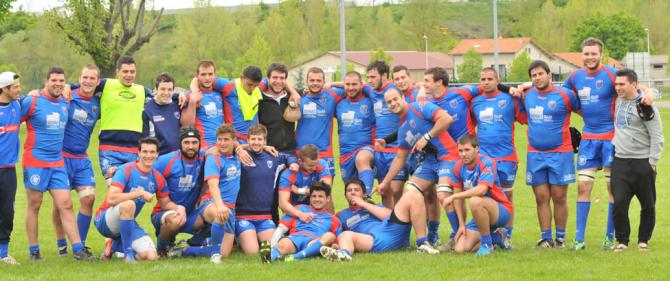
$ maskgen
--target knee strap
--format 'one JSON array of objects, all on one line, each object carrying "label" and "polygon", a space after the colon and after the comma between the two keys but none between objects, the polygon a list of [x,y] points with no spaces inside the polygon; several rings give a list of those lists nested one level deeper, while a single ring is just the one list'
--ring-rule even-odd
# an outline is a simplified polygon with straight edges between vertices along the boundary
[{"label": "knee strap", "polygon": [[407,181],[405,187],[407,190],[414,189],[424,194],[424,192],[418,185],[411,181]]},{"label": "knee strap", "polygon": [[595,180],[595,176],[596,172],[597,171],[589,169],[587,170],[582,170],[578,171],[578,181],[591,182],[592,182]]},{"label": "knee strap", "polygon": [[447,184],[438,184],[437,187],[437,192],[445,192],[454,194],[453,193],[453,189],[451,185]]},{"label": "knee strap", "polygon": [[82,189],[77,192],[80,199],[84,198],[91,195],[95,196],[95,188],[86,188]]}]

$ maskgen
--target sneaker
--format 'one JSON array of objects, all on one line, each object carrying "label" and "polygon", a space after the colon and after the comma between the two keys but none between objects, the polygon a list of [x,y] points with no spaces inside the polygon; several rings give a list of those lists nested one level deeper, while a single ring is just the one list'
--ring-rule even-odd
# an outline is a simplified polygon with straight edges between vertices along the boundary
[{"label": "sneaker", "polygon": [[126,264],[135,265],[137,264],[137,262],[134,256],[135,255],[125,255],[124,260]]},{"label": "sneaker", "polygon": [[2,263],[10,265],[19,265],[19,263],[14,258],[10,256],[3,257],[5,258],[0,259],[0,263]]},{"label": "sneaker", "polygon": [[181,240],[180,242],[175,245],[169,248],[167,253],[167,257],[172,258],[181,257],[183,253],[183,251],[190,245],[185,241],[187,240]]},{"label": "sneaker", "polygon": [[556,238],[554,242],[554,248],[561,249],[565,248],[565,238]]},{"label": "sneaker", "polygon": [[436,248],[441,252],[445,252],[454,251],[455,247],[455,239],[451,238],[446,244],[443,244]]},{"label": "sneaker", "polygon": [[260,246],[259,253],[261,263],[268,264],[272,262],[271,255],[271,248],[270,241],[262,241]]},{"label": "sneaker", "polygon": [[105,241],[105,245],[100,257],[101,260],[107,260],[111,259],[113,254],[112,249],[112,239],[110,238],[106,238]]},{"label": "sneaker", "polygon": [[621,252],[625,251],[628,247],[626,244],[620,243],[614,248],[614,252]]},{"label": "sneaker", "polygon": [[638,245],[638,250],[641,251],[648,251],[649,249],[649,247],[647,243],[643,242],[639,242]]},{"label": "sneaker", "polygon": [[475,255],[481,257],[481,256],[485,256],[490,254],[494,251],[493,250],[488,244],[483,244],[476,253]]},{"label": "sneaker", "polygon": [[338,259],[338,252],[336,249],[326,246],[322,246],[320,249],[320,253],[322,257],[330,261],[337,261]]},{"label": "sneaker", "polygon": [[493,245],[502,250],[511,250],[512,248],[511,240],[508,235],[509,231],[507,229],[503,228],[498,228],[496,231],[501,235],[502,239],[502,241]]},{"label": "sneaker", "polygon": [[40,251],[33,251],[31,252],[30,253],[30,259],[34,261],[42,261],[44,260],[42,256],[41,255]]},{"label": "sneaker", "polygon": [[614,240],[608,237],[605,237],[602,244],[602,250],[607,251],[609,251],[614,250],[615,244]]},{"label": "sneaker", "polygon": [[431,244],[426,241],[417,248],[417,252],[420,253],[428,254],[432,255],[435,254],[439,254],[440,252],[438,249],[434,248]]},{"label": "sneaker", "polygon": [[67,256],[68,254],[67,246],[59,246],[58,249],[58,255],[61,256]]},{"label": "sneaker", "polygon": [[574,240],[573,240],[570,247],[571,250],[579,251],[580,250],[585,250],[585,242],[581,242]]},{"label": "sneaker", "polygon": [[210,258],[210,262],[214,263],[215,264],[221,264],[222,260],[222,258],[221,254],[212,254]]},{"label": "sneaker", "polygon": [[549,248],[554,248],[554,243],[552,240],[546,239],[542,239],[538,241],[535,247],[536,249]]},{"label": "sneaker", "polygon": [[86,261],[95,260],[95,258],[89,250],[88,246],[83,249],[84,250],[74,253],[73,254],[74,259],[80,261]]},{"label": "sneaker", "polygon": [[167,247],[162,247],[157,249],[157,254],[159,258],[166,258],[168,256],[169,248]]}]

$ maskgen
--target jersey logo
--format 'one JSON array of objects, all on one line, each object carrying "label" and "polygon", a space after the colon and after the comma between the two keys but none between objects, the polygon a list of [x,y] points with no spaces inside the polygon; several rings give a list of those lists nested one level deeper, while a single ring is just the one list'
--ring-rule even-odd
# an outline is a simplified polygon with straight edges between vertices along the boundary
[{"label": "jersey logo", "polygon": [[98,108],[97,106],[93,106],[91,109],[93,113],[93,114],[97,114],[99,109]]},{"label": "jersey logo", "polygon": [[499,108],[503,109],[504,108],[505,108],[507,104],[507,100],[501,99],[503,100],[499,100],[498,103]]},{"label": "jersey logo", "polygon": [[136,96],[135,94],[129,91],[121,91],[119,94],[119,96],[125,99],[130,100],[135,98]]},{"label": "jersey logo", "polygon": [[456,108],[458,107],[458,102],[455,98],[453,101],[452,99],[449,103],[450,107],[455,109]]},{"label": "jersey logo", "polygon": [[180,112],[179,111],[175,111],[174,113],[174,117],[177,119],[180,119]]},{"label": "jersey logo", "polygon": [[556,102],[557,101],[551,100],[549,101],[548,102],[548,108],[552,110],[555,110],[557,105]]},{"label": "jersey logo", "polygon": [[218,110],[215,103],[209,103],[204,106],[205,112],[205,114],[209,117],[214,117],[218,116]]},{"label": "jersey logo", "polygon": [[190,191],[191,189],[195,184],[193,181],[193,176],[191,175],[186,175],[184,176],[179,178],[178,186],[180,191],[184,192],[185,191]]},{"label": "jersey logo", "polygon": [[343,126],[348,127],[354,125],[355,119],[355,112],[353,111],[349,111],[342,113],[341,118],[343,125]]},{"label": "jersey logo", "polygon": [[39,184],[41,180],[39,175],[32,175],[29,180],[31,184],[36,186],[39,185]]},{"label": "jersey logo", "polygon": [[161,122],[165,120],[165,118],[161,115],[156,115],[154,116],[153,117],[153,122]]},{"label": "jersey logo", "polygon": [[52,113],[47,115],[46,118],[46,125],[47,129],[58,129],[60,126],[60,115],[58,112],[54,112]]},{"label": "jersey logo", "polygon": [[596,83],[596,88],[599,89],[603,87],[604,83],[604,81],[602,80],[597,80]]},{"label": "jersey logo", "polygon": [[411,128],[415,128],[416,126],[416,124],[414,120],[409,120],[409,124]]},{"label": "jersey logo", "polygon": [[526,180],[528,183],[532,183],[533,179],[533,177],[532,172],[527,172],[526,179]]},{"label": "jersey logo", "polygon": [[249,224],[250,223],[246,220],[239,220],[239,226],[242,227],[247,227]]},{"label": "jersey logo", "polygon": [[579,156],[578,160],[578,164],[581,165],[585,165],[587,161],[587,160],[586,156],[582,155],[580,156]]},{"label": "jersey logo", "polygon": [[320,102],[325,105],[327,102],[327,98],[325,95],[320,98]]},{"label": "jersey logo", "polygon": [[271,169],[273,165],[273,161],[271,160],[267,160],[266,165],[267,163],[267,167]]},{"label": "jersey logo", "polygon": [[381,101],[376,102],[374,105],[373,104],[375,114],[379,115],[380,114],[382,113],[383,109],[383,105]]},{"label": "jersey logo", "polygon": [[305,115],[309,115],[314,116],[317,114],[317,107],[316,103],[310,102],[309,102],[305,104],[303,108],[303,112]]},{"label": "jersey logo", "polygon": [[360,107],[360,111],[362,114],[366,114],[368,111],[368,106],[366,105],[361,105]]},{"label": "jersey logo", "polygon": [[232,166],[228,168],[226,172],[226,176],[229,178],[236,177],[238,176],[238,169],[234,166]]},{"label": "jersey logo", "polygon": [[479,112],[479,118],[480,122],[488,124],[492,124],[494,120],[494,109],[491,107],[487,107],[486,109]]}]

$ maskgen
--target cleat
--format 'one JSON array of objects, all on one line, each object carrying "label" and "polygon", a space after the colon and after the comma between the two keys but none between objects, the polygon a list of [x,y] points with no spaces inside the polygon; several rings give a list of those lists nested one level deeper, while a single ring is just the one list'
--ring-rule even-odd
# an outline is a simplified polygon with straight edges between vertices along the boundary
[{"label": "cleat", "polygon": [[135,265],[137,264],[137,262],[134,256],[135,255],[125,255],[124,258],[124,260],[126,264]]},{"label": "cleat", "polygon": [[565,239],[563,238],[556,238],[554,244],[554,248],[561,249],[565,248]]},{"label": "cleat", "polygon": [[185,240],[181,240],[175,245],[169,248],[167,252],[167,257],[172,258],[181,257],[183,253],[183,252],[189,245]]},{"label": "cleat", "polygon": [[210,262],[211,262],[215,264],[221,264],[222,262],[222,258],[221,254],[212,254],[210,258]]},{"label": "cleat", "polygon": [[333,248],[326,246],[322,246],[320,249],[320,253],[322,257],[330,261],[337,261],[338,259],[338,251]]},{"label": "cleat", "polygon": [[580,250],[584,250],[586,249],[585,244],[585,242],[581,242],[574,240],[571,245],[570,248],[572,250],[578,251]]},{"label": "cleat", "polygon": [[500,249],[503,250],[511,250],[512,248],[511,240],[509,237],[509,231],[504,228],[500,228],[496,231],[498,231],[502,238],[502,240],[500,243],[496,243],[495,246]]},{"label": "cleat", "polygon": [[479,257],[488,255],[492,253],[493,252],[493,248],[487,244],[483,244],[476,253],[475,255]]},{"label": "cleat", "polygon": [[162,247],[158,249],[157,250],[157,254],[159,258],[164,258],[168,257],[168,251],[169,251],[168,247]]},{"label": "cleat", "polygon": [[58,249],[58,255],[61,256],[67,256],[68,254],[67,246],[59,246]]},{"label": "cleat", "polygon": [[10,256],[3,257],[5,258],[0,259],[0,263],[2,263],[10,265],[19,265],[19,264],[16,260],[16,259]]},{"label": "cleat", "polygon": [[41,255],[40,251],[33,251],[31,252],[30,253],[30,259],[34,261],[42,261],[44,260],[42,256]]},{"label": "cleat", "polygon": [[614,252],[621,252],[625,251],[628,247],[626,244],[620,243],[614,248]]},{"label": "cleat", "polygon": [[95,260],[95,258],[89,250],[89,249],[90,248],[86,247],[81,251],[73,254],[74,259],[80,261],[86,261]]},{"label": "cleat", "polygon": [[445,252],[454,251],[455,245],[455,239],[451,238],[446,244],[443,244],[437,247],[437,249],[441,252]]},{"label": "cleat", "polygon": [[347,262],[352,260],[352,257],[349,255],[341,251],[338,251],[337,260],[337,261],[342,262]]},{"label": "cleat", "polygon": [[615,244],[614,240],[609,238],[610,237],[605,237],[602,244],[602,250],[607,251],[609,251],[614,250]]},{"label": "cleat", "polygon": [[100,257],[101,260],[108,260],[112,258],[112,253],[113,255],[112,248],[112,239],[110,238],[106,238],[105,241],[105,245]]},{"label": "cleat", "polygon": [[260,246],[259,253],[261,263],[268,264],[272,262],[271,257],[271,246],[269,241],[262,241]]},{"label": "cleat", "polygon": [[434,248],[431,244],[426,241],[417,248],[417,252],[420,253],[431,254],[429,255],[438,254],[441,252],[438,249]]},{"label": "cleat", "polygon": [[537,249],[550,248],[554,248],[554,244],[552,240],[546,239],[542,239],[538,241],[535,247]]}]

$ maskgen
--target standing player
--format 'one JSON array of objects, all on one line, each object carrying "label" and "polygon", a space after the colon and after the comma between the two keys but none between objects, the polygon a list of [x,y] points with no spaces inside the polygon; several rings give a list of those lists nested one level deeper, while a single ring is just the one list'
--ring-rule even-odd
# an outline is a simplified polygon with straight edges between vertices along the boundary
[{"label": "standing player", "polygon": [[[223,107],[223,101],[221,93],[213,88],[216,80],[221,84],[225,81],[220,78],[216,78],[215,66],[214,62],[207,60],[201,60],[196,67],[196,78],[194,79],[197,84],[198,91],[191,91],[188,95],[188,104],[186,109],[182,110],[182,118],[184,121],[183,126],[192,125],[199,131],[201,138],[201,147],[206,148],[216,144],[216,129],[224,122]],[[194,115],[189,115],[188,112],[193,107],[197,107]]]},{"label": "standing player", "polygon": [[[331,201],[331,189],[328,184],[321,182],[317,182],[309,187],[310,201],[309,205],[300,205],[296,206],[300,211],[312,215],[314,219],[308,222],[303,221],[301,218],[287,214],[283,217],[273,235],[270,245],[266,244],[260,251],[261,261],[265,263],[273,262],[279,259],[286,261],[291,261],[295,259],[302,259],[313,256],[318,255],[322,246],[329,246],[334,243],[341,230],[341,225],[337,217],[333,215],[326,210],[329,201]],[[290,234],[285,237],[281,237],[287,232]]]},{"label": "standing player", "polygon": [[419,101],[418,93],[420,88],[412,78],[407,67],[403,65],[395,65],[392,70],[392,75],[393,83],[402,93],[408,103]]},{"label": "standing player", "polygon": [[[80,207],[77,217],[77,225],[82,244],[85,244],[92,216],[92,210],[95,198],[95,177],[92,164],[87,152],[93,130],[100,116],[100,99],[94,95],[95,89],[99,82],[99,69],[93,65],[85,65],[81,71],[79,82],[80,87],[73,92],[68,111],[68,121],[65,129],[63,147],[63,157],[65,166],[67,170],[70,186],[77,191],[80,203]],[[52,220],[56,234],[59,255],[67,255],[67,243],[58,210],[54,204],[52,211]]]},{"label": "standing player", "polygon": [[[181,127],[181,117],[179,105],[173,101],[172,97],[175,89],[174,79],[168,73],[161,73],[155,80],[155,94],[153,98],[146,103],[142,116],[143,120],[143,136],[153,136],[159,139],[161,145],[159,149],[160,156],[180,149],[178,132]],[[188,107],[183,110],[193,115],[196,107]]]},{"label": "standing player", "polygon": [[170,201],[169,193],[165,188],[165,179],[152,167],[158,155],[159,141],[151,136],[140,140],[139,145],[138,161],[124,164],[117,169],[114,175],[107,195],[105,200],[96,213],[95,226],[104,237],[121,240],[126,263],[134,264],[138,258],[142,260],[154,260],[158,258],[154,243],[144,230],[137,223],[136,218],[146,202],[151,202],[155,193],[158,198],[158,203],[163,210],[171,210],[177,213],[180,221],[186,220],[185,208]]},{"label": "standing player", "polygon": [[372,191],[375,175],[372,169],[374,158],[374,151],[372,146],[375,121],[371,100],[363,95],[362,90],[362,83],[360,74],[354,71],[346,74],[344,85],[346,94],[346,98],[337,104],[335,114],[338,121],[338,133],[340,146],[340,165],[343,181],[347,181],[356,178],[361,180],[365,185],[365,190],[366,196],[370,196]]},{"label": "standing player", "polygon": [[[510,222],[513,212],[512,204],[501,189],[497,174],[494,160],[488,157],[479,154],[477,138],[471,135],[465,135],[458,140],[458,150],[460,159],[455,165],[451,177],[451,183],[456,192],[444,200],[442,204],[449,205],[453,203],[458,214],[460,227],[456,236],[455,252],[460,253],[472,251],[480,244],[479,250],[475,253],[478,257],[490,254],[493,250],[493,242],[505,249],[509,246],[503,242],[506,238],[506,231],[490,233],[493,231],[506,225]],[[465,220],[466,211],[463,207],[465,198],[468,198],[473,220],[466,225]]]},{"label": "standing player", "polygon": [[37,96],[32,96],[23,100],[21,107],[21,120],[26,122],[27,128],[27,136],[24,147],[23,161],[24,175],[24,184],[26,188],[28,203],[25,221],[31,260],[42,260],[38,243],[38,217],[44,192],[49,191],[59,212],[64,231],[72,243],[72,249],[75,260],[89,260],[94,258],[81,242],[73,212],[69,191],[70,185],[62,154],[65,129],[68,119],[68,102],[61,97],[65,84],[65,77],[63,69],[58,67],[52,67],[48,72],[44,90]]},{"label": "standing player", "polygon": [[0,159],[0,262],[12,265],[17,264],[16,260],[9,255],[9,245],[11,233],[13,229],[15,198],[17,186],[16,168],[15,166],[18,159],[19,145],[19,131],[21,107],[19,100],[21,87],[18,75],[12,72],[4,72],[0,74],[0,155],[5,156]]},{"label": "standing player", "polygon": [[[548,65],[543,61],[534,61],[530,66],[528,71],[534,86],[523,98],[523,103],[528,114],[528,147],[526,183],[532,187],[536,199],[538,218],[541,231],[541,238],[536,247],[541,248],[563,248],[565,244],[565,230],[568,214],[567,201],[567,186],[575,181],[573,151],[569,129],[571,113],[580,111],[579,103],[572,92],[562,87],[555,87],[551,82],[551,73]],[[556,239],[552,242],[552,209],[549,201],[553,202],[553,217],[556,227]]]}]

